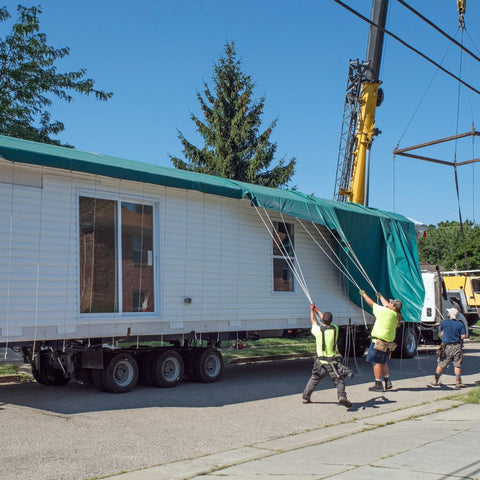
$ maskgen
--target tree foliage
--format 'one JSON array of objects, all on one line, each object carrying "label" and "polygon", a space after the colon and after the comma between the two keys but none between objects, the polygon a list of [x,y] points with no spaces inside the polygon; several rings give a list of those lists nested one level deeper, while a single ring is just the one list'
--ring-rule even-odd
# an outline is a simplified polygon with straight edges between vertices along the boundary
[{"label": "tree foliage", "polygon": [[170,155],[175,168],[214,175],[222,177],[276,188],[287,185],[294,172],[296,160],[292,158],[287,163],[282,158],[275,167],[270,168],[275,156],[277,145],[269,140],[278,120],[273,121],[266,130],[260,132],[262,115],[265,103],[265,96],[256,102],[253,98],[254,84],[249,76],[242,72],[241,60],[237,59],[234,42],[225,44],[224,54],[214,66],[214,74],[215,95],[205,81],[203,95],[197,92],[197,96],[203,115],[203,121],[192,113],[191,118],[204,141],[204,146],[199,148],[190,143],[179,130],[179,138],[183,146],[183,153],[187,161]]},{"label": "tree foliage", "polygon": [[[112,93],[94,89],[94,80],[85,77],[86,69],[81,69],[74,72],[60,73],[55,65],[56,61],[71,54],[68,47],[58,49],[48,45],[46,35],[39,32],[40,24],[39,17],[42,11],[40,6],[27,8],[18,4],[17,9],[18,18],[12,25],[11,33],[0,39],[0,134],[46,143],[59,145],[60,141],[51,138],[51,135],[56,135],[65,129],[64,123],[52,119],[48,108],[53,104],[52,99],[56,97],[67,102],[72,102],[71,93],[75,92],[87,95],[94,94],[97,99],[105,101],[112,97]],[[5,22],[12,17],[5,6],[0,11],[0,21]]]},{"label": "tree foliage", "polygon": [[480,226],[470,221],[463,222],[463,235],[460,227],[460,223],[455,221],[440,222],[437,226],[433,225],[428,226],[426,232],[426,236],[418,240],[418,244],[419,260],[431,264],[438,265],[447,270],[456,268],[460,270],[471,269],[480,269]]}]

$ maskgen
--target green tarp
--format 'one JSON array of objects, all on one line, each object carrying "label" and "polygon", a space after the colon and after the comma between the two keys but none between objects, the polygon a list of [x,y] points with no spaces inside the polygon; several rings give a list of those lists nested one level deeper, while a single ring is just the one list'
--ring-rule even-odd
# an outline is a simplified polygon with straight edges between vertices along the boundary
[{"label": "green tarp", "polygon": [[[88,173],[115,178],[172,187],[199,191],[204,193],[239,199],[247,197],[257,206],[326,226],[337,232],[346,249],[353,251],[378,291],[388,298],[401,298],[404,306],[402,311],[405,321],[419,321],[424,297],[424,288],[419,266],[414,223],[400,215],[354,204],[329,201],[295,191],[269,188],[161,166],[27,141],[0,135],[0,156],[9,161]],[[349,264],[349,270],[356,282],[374,298],[375,292],[370,289],[354,265]],[[361,306],[358,290],[351,282],[347,282],[350,299]]]}]

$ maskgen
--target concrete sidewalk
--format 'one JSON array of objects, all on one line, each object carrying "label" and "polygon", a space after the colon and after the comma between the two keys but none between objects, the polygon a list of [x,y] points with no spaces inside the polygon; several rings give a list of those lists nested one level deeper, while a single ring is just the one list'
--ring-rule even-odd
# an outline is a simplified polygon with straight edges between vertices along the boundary
[{"label": "concrete sidewalk", "polygon": [[365,480],[375,478],[430,480],[457,478],[480,479],[480,456],[478,450],[480,443],[480,406],[467,404],[454,400],[437,400],[429,403],[319,429],[195,459],[181,461],[114,476],[117,480],[162,480],[232,478],[239,480],[255,479],[259,480],[279,478],[297,480],[310,480],[327,478]]}]

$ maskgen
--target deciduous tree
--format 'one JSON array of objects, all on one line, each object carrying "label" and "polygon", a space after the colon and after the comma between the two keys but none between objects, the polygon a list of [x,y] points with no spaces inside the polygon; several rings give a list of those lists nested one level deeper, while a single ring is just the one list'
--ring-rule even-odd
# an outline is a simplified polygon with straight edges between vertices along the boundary
[{"label": "deciduous tree", "polygon": [[[52,104],[52,99],[56,97],[67,102],[71,101],[73,92],[87,95],[94,94],[98,100],[108,100],[114,94],[95,89],[93,80],[85,77],[86,72],[83,68],[75,72],[60,73],[55,65],[56,61],[69,55],[69,47],[57,48],[47,45],[47,36],[40,32],[40,24],[39,17],[42,11],[40,6],[27,8],[19,4],[17,8],[18,19],[13,23],[10,33],[0,40],[0,134],[46,143],[60,145],[60,141],[50,137],[63,131],[65,127],[62,122],[53,119],[48,109]],[[5,6],[0,11],[0,22],[5,22],[12,17]]]},{"label": "deciduous tree", "polygon": [[440,222],[437,226],[433,225],[428,226],[425,237],[419,239],[418,244],[419,259],[424,262],[440,266],[447,270],[456,268],[460,270],[469,269],[480,269],[480,226],[470,221],[463,222],[463,235],[458,221],[446,221]]}]

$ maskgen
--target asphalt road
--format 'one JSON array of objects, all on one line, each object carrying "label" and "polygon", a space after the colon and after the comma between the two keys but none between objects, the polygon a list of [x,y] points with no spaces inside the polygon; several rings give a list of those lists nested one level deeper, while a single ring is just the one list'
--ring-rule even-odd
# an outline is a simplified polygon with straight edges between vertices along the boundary
[{"label": "asphalt road", "polygon": [[[98,391],[93,386],[71,383],[64,387],[46,387],[35,383],[0,385],[0,414],[2,429],[2,439],[0,451],[0,480],[48,479],[83,480],[223,451],[332,424],[384,413],[455,393],[453,370],[449,369],[442,378],[446,386],[441,389],[428,388],[436,363],[435,350],[428,350],[409,360],[394,359],[390,365],[394,389],[384,394],[369,392],[368,387],[372,382],[371,367],[362,359],[349,362],[356,371],[355,378],[347,381],[347,393],[354,405],[348,410],[336,403],[336,391],[326,378],[312,396],[313,404],[302,405],[300,395],[310,375],[311,360],[300,359],[227,366],[220,381],[213,384],[184,382],[172,389],[158,389],[151,387],[138,387],[131,393],[115,395]],[[463,381],[473,384],[479,378],[480,343],[466,343]]]}]

